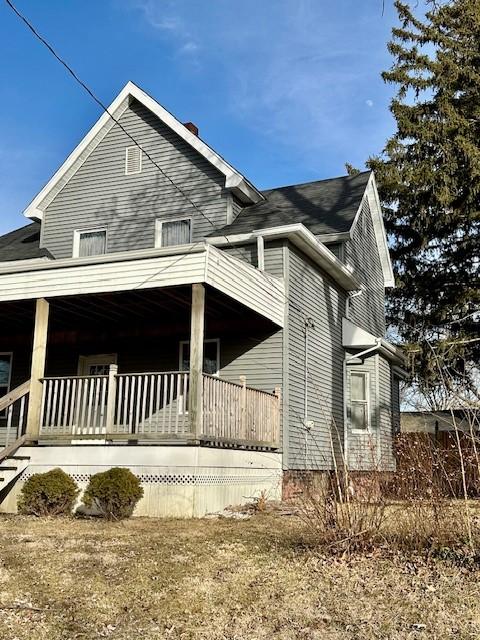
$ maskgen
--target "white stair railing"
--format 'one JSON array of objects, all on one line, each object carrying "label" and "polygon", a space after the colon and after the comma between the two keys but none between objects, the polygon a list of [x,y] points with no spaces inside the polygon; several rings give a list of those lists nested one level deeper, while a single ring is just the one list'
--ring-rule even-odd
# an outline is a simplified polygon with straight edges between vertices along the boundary
[{"label": "white stair railing", "polygon": [[26,427],[27,412],[28,404],[28,396],[30,389],[30,380],[17,387],[4,396],[0,398],[0,412],[1,420],[5,427],[5,437],[3,445],[6,449],[21,437]]}]

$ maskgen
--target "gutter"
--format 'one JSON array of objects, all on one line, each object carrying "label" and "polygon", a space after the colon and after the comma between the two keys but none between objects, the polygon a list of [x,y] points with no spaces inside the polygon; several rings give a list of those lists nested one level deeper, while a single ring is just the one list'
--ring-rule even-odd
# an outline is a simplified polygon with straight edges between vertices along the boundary
[{"label": "gutter", "polygon": [[242,234],[220,236],[206,238],[208,243],[220,247],[237,244],[243,244],[255,241],[259,238],[266,240],[287,239],[309,257],[324,270],[346,291],[356,291],[361,289],[361,284],[355,273],[342,262],[301,223],[269,228]]}]

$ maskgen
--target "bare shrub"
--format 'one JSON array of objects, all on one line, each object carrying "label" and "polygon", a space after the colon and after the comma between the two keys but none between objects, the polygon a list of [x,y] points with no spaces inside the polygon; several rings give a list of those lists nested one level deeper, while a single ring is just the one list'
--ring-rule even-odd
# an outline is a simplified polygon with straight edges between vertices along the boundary
[{"label": "bare shrub", "polygon": [[337,552],[347,553],[373,546],[380,537],[380,532],[386,516],[386,504],[380,489],[380,477],[377,471],[366,472],[355,476],[345,471],[341,473],[337,472],[325,474],[325,482],[317,483],[315,487],[307,486],[299,500],[299,516],[316,543],[323,545]]}]

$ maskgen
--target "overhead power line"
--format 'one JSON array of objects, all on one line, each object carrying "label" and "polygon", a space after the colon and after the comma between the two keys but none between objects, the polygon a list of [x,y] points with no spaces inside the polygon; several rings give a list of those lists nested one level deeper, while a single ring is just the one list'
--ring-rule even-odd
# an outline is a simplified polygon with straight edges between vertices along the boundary
[{"label": "overhead power line", "polygon": [[[38,31],[28,18],[20,12],[11,0],[4,0],[8,6],[33,34],[48,50],[73,78],[88,94],[95,102],[114,122],[125,134],[133,143],[137,147],[141,150],[152,164],[161,174],[208,223],[216,230],[216,226],[209,216],[204,212],[199,207],[185,191],[181,186],[176,183],[126,129],[118,119],[109,111],[107,106],[103,102],[95,93],[78,75],[72,68],[56,51],[53,47]],[[299,311],[307,318],[305,311],[297,306],[286,294],[283,294],[283,299]],[[243,258],[239,250],[230,240],[227,235],[222,236],[231,247],[239,252],[243,261]],[[260,271],[266,281],[271,281],[268,275],[264,272]]]}]

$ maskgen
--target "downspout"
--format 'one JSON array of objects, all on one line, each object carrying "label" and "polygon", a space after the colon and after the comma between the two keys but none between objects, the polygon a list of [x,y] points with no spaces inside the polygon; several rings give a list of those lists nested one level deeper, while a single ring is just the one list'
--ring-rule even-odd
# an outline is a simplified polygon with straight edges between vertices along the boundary
[{"label": "downspout", "polygon": [[348,364],[351,360],[360,359],[372,352],[376,351],[380,348],[381,344],[381,338],[375,338],[375,345],[371,347],[370,347],[363,351],[352,356],[351,356],[345,360],[346,364]]},{"label": "downspout", "polygon": [[308,402],[309,398],[308,391],[308,378],[309,356],[309,331],[315,328],[314,320],[310,317],[305,319],[304,330],[304,416],[303,420],[305,447],[305,467],[307,466],[308,460],[309,445],[308,436],[310,432],[310,427],[308,423]]}]

